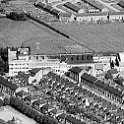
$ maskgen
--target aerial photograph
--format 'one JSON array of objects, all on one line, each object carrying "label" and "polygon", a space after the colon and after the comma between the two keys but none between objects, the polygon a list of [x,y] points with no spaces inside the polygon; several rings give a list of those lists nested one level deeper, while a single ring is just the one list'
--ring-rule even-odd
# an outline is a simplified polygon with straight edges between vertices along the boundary
[{"label": "aerial photograph", "polygon": [[0,0],[0,124],[124,124],[124,0]]}]

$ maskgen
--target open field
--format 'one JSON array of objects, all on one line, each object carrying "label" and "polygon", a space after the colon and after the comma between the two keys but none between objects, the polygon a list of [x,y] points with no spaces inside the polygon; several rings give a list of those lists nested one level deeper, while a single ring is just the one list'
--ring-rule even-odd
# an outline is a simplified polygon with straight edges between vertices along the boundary
[{"label": "open field", "polygon": [[97,24],[80,24],[74,23],[62,24],[58,23],[60,24],[55,23],[56,27],[60,27],[58,28],[66,31],[64,32],[67,32],[72,36],[76,38],[80,43],[85,45],[89,47],[90,48],[95,49],[93,50],[97,52],[102,51],[124,51],[124,23],[119,23]]},{"label": "open field", "polygon": [[[70,46],[74,46],[77,44],[73,41],[70,41],[70,40],[64,37],[59,35],[51,30],[44,26],[34,22],[35,21],[28,20],[30,21],[20,22],[14,21],[4,18],[0,18],[0,47],[4,47],[9,46],[7,47],[14,46],[20,47],[23,43],[23,46],[30,46],[31,48],[31,52],[34,53],[42,53],[47,54],[60,53],[71,52],[69,51],[73,52],[73,51],[67,48]],[[83,47],[78,46],[74,51],[78,52],[82,52],[83,51],[87,49]],[[80,49],[78,48],[80,47]]]},{"label": "open field", "polygon": [[0,111],[0,119],[4,119],[2,120],[8,121],[12,119],[13,117],[17,118],[23,122],[23,124],[35,124],[37,123],[33,120],[22,114],[14,109],[10,107],[5,107],[3,111]]}]

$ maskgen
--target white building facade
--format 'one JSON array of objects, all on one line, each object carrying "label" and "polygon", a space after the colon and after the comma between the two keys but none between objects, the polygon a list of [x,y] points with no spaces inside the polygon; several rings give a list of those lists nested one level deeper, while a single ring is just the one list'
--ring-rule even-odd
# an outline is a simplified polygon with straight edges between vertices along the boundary
[{"label": "white building facade", "polygon": [[8,50],[8,55],[9,61],[8,59],[9,65],[9,76],[14,76],[18,74],[18,72],[23,71],[21,72],[26,72],[35,68],[47,68],[49,67],[55,70],[56,73],[61,74],[65,73],[67,70],[67,63],[63,62],[59,62],[61,61],[58,59],[51,59],[44,55],[30,55],[29,53],[29,49],[25,48],[20,48],[22,49],[18,49],[18,51],[13,51],[9,49]]}]

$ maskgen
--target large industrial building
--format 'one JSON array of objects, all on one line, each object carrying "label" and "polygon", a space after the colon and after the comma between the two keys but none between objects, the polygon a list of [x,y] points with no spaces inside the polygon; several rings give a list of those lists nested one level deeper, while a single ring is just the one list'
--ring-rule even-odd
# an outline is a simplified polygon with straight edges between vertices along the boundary
[{"label": "large industrial building", "polygon": [[[93,74],[94,76],[98,74],[100,69],[103,73],[105,70],[105,72],[111,68],[110,65],[110,61],[116,62],[115,61],[117,54],[98,54],[98,55],[91,53],[73,54],[65,54],[49,55],[31,54],[29,48],[18,48],[18,50],[11,50],[9,47],[8,52],[8,56],[9,72],[9,76],[13,76],[18,75],[18,72],[23,71],[21,72],[26,72],[33,69],[38,68],[38,69],[45,68],[49,68],[53,69],[55,73],[60,74],[60,75],[63,74],[69,70],[70,68],[78,66],[78,67],[87,66],[91,67],[94,71],[95,68],[95,73]],[[122,57],[123,55],[121,52],[120,56]]]},{"label": "large industrial building", "polygon": [[53,69],[54,69],[55,72],[60,74],[66,72],[67,70],[67,64],[64,62],[60,62],[60,60],[58,59],[51,59],[44,55],[30,55],[29,50],[29,48],[19,48],[18,51],[13,51],[10,49],[8,49],[8,55],[9,71],[9,76],[14,76],[18,74],[18,72],[23,71],[21,72],[26,72],[33,69],[38,68],[45,68],[49,67]]}]

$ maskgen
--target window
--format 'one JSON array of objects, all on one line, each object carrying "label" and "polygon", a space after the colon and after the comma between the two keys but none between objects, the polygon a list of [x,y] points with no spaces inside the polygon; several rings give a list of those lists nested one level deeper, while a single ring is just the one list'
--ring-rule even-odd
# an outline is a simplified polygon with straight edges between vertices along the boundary
[{"label": "window", "polygon": [[82,60],[84,60],[84,56],[82,56]]},{"label": "window", "polygon": [[76,59],[79,60],[79,56],[77,56]]},{"label": "window", "polygon": [[73,57],[71,57],[71,60],[73,60]]},{"label": "window", "polygon": [[92,57],[89,55],[87,55],[87,60],[91,60]]}]

